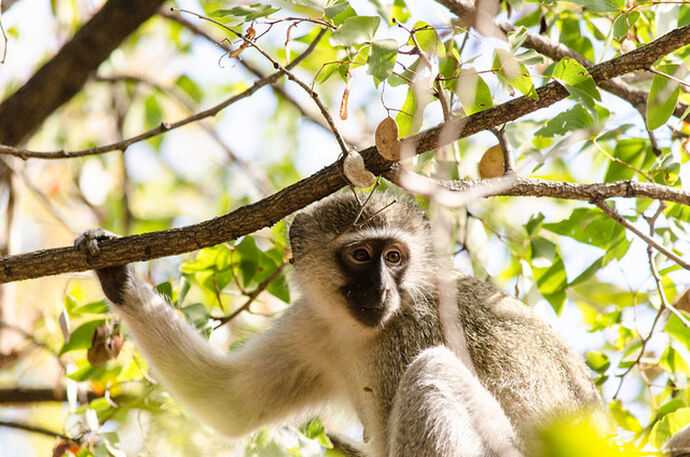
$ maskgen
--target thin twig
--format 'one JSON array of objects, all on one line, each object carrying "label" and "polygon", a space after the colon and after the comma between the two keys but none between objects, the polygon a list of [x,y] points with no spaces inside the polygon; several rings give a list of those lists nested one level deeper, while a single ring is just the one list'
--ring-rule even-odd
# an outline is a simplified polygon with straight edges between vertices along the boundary
[{"label": "thin twig", "polygon": [[232,320],[241,313],[249,309],[250,306],[257,298],[274,280],[278,278],[287,262],[283,262],[272,274],[258,285],[248,296],[248,298],[242,306],[230,314],[230,315],[214,319],[218,321],[217,325],[212,329],[215,330],[219,328],[219,327]]},{"label": "thin twig", "polygon": [[[257,81],[248,89],[210,108],[173,123],[162,122],[159,126],[124,140],[93,148],[71,151],[60,150],[54,151],[31,151],[26,149],[4,145],[0,145],[0,154],[12,155],[25,159],[30,158],[57,159],[77,157],[100,154],[116,150],[125,151],[130,145],[205,118],[213,116],[228,106],[252,95],[267,84],[271,84],[283,75],[282,71],[277,71],[266,77]],[[323,29],[306,50],[285,68],[292,68],[297,65],[312,52],[325,33]]]},{"label": "thin twig", "polygon": [[610,217],[623,226],[634,233],[649,245],[652,246],[667,257],[686,269],[690,270],[690,264],[685,261],[649,236],[645,234],[624,218],[603,200],[597,200],[592,202]]},{"label": "thin twig", "polygon": [[3,41],[2,39],[3,48],[2,57],[0,57],[0,64],[4,64],[6,59],[8,44],[9,41],[2,23],[2,0],[0,0],[0,32],[2,35]]},{"label": "thin twig", "polygon": [[[259,191],[266,195],[272,193],[275,189],[263,170],[244,160],[238,157],[223,140],[215,129],[202,119],[198,124],[223,150],[228,157],[230,161],[236,164],[248,174]],[[165,87],[158,83],[149,79],[140,76],[128,75],[115,75],[105,76],[97,75],[93,79],[100,82],[116,83],[119,82],[131,82],[147,86],[169,96],[185,109],[189,114],[193,114],[194,108],[188,99],[172,87]]]},{"label": "thin twig", "polygon": [[690,84],[680,79],[668,74],[659,71],[655,69],[650,67],[648,71],[654,74],[664,77],[677,83],[685,87],[690,88]]},{"label": "thin twig", "polygon": [[13,428],[35,433],[46,435],[52,437],[56,437],[61,438],[65,440],[70,440],[73,439],[61,433],[52,431],[44,428],[15,422],[7,421],[0,421],[0,426],[5,427]]},{"label": "thin twig", "polygon": [[[346,156],[349,151],[325,105],[321,102],[320,98],[316,92],[308,85],[296,77],[289,69],[291,66],[284,67],[267,53],[252,40],[240,33],[222,23],[211,18],[185,9],[176,9],[174,10],[193,15],[200,19],[213,23],[235,35],[254,48],[268,60],[272,63],[273,67],[282,73],[286,75],[288,79],[294,82],[307,92],[308,95],[312,98],[326,120],[341,149],[343,155]],[[320,30],[324,34],[326,29]]]},{"label": "thin twig", "polygon": [[497,127],[492,128],[491,131],[497,138],[499,142],[503,154],[504,162],[504,168],[505,174],[507,174],[515,172],[515,160],[513,154],[512,149],[507,138],[504,124],[500,129]]}]

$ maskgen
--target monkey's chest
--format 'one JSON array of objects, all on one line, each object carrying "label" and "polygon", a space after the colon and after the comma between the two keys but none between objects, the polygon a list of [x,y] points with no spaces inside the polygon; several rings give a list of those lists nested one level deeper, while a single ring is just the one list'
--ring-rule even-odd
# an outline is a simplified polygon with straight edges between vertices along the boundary
[{"label": "monkey's chest", "polygon": [[365,435],[375,447],[385,441],[386,436],[376,436],[387,431],[390,413],[400,381],[407,368],[417,355],[425,349],[442,344],[441,331],[435,319],[411,319],[408,315],[394,326],[384,329],[366,354],[362,354],[354,371],[355,375],[351,381],[351,397],[358,415],[364,426]]}]

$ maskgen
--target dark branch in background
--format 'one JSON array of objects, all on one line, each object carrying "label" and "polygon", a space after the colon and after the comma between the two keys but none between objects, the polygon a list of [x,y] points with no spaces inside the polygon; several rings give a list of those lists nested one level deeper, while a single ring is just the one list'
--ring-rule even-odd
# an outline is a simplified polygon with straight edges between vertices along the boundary
[{"label": "dark branch in background", "polygon": [[[593,67],[593,63],[580,54],[560,43],[554,42],[541,35],[527,32],[525,41],[522,46],[533,50],[556,61],[566,57],[571,57],[589,70]],[[627,101],[644,115],[646,108],[647,94],[644,90],[638,89],[619,79],[610,79],[603,81],[597,81],[598,85],[607,91]],[[458,17],[467,21],[472,21],[476,11],[474,2],[466,0],[435,0]],[[493,24],[506,34],[520,29],[506,22],[494,20]],[[680,119],[688,107],[688,105],[679,100],[673,114]],[[649,68],[641,68],[638,70],[646,70]]]},{"label": "dark branch in background", "polygon": [[164,0],[110,0],[85,24],[81,27],[70,41],[65,44],[59,52],[33,75],[30,80],[0,105],[0,144],[17,145],[42,124],[45,119],[57,108],[79,92],[91,73],[101,64],[120,43],[154,13]]},{"label": "dark branch in background", "polygon": [[52,431],[41,427],[33,426],[21,423],[6,421],[0,421],[0,427],[4,427],[13,428],[35,433],[46,435],[52,437],[56,437],[61,438],[65,440],[70,440],[71,438],[61,433]]},{"label": "dark branch in background", "polygon": [[[68,400],[64,388],[27,388],[18,387],[14,388],[0,388],[0,405],[17,405],[29,403],[52,402],[65,402]],[[77,398],[81,401],[89,402],[95,399],[104,397],[104,394],[99,394],[92,391],[78,392]],[[112,402],[117,403],[131,401],[138,397],[134,395],[121,394],[115,396],[109,397]]]},{"label": "dark branch in background", "polygon": [[[274,82],[284,74],[280,70],[260,80],[256,81],[250,88],[212,107],[173,123],[162,123],[157,127],[124,140],[98,147],[73,151],[49,151],[45,152],[31,151],[22,148],[0,145],[0,154],[14,155],[23,159],[31,158],[52,159],[60,159],[100,154],[116,150],[124,151],[132,144],[156,136],[160,134],[215,115],[228,106],[253,94],[266,85]],[[326,31],[322,30],[307,49],[287,66],[287,69],[293,68],[311,53]]]},{"label": "dark branch in background", "polygon": [[[189,226],[104,241],[98,258],[88,258],[82,253],[71,247],[48,249],[0,259],[0,283],[70,272],[86,270],[179,254],[222,243],[271,225],[305,206],[330,194],[347,184],[337,162],[316,173],[258,202],[239,208],[224,216]],[[480,131],[515,119],[567,97],[569,93],[555,81],[538,89],[539,100],[521,97],[464,118],[456,118],[404,140],[416,145],[414,150],[419,153],[434,149]],[[678,29],[632,52],[595,66],[590,71],[596,82],[648,66],[661,57],[690,42],[690,25]],[[669,199],[686,205],[690,203],[690,196],[681,190],[647,184],[643,188],[649,192],[649,198]],[[392,163],[382,159],[373,146],[361,152],[370,171],[380,174],[390,169]]]},{"label": "dark branch in background", "polygon": [[[258,189],[265,195],[272,193],[275,189],[263,170],[250,163],[243,160],[236,155],[223,140],[218,133],[215,128],[202,120],[199,124],[202,130],[214,140],[225,153],[230,161],[234,163],[248,174]],[[112,83],[127,82],[144,85],[156,90],[175,100],[180,105],[191,115],[194,111],[194,107],[188,99],[174,87],[165,87],[151,80],[137,76],[125,75],[103,76],[98,75],[94,77],[95,81]]]}]

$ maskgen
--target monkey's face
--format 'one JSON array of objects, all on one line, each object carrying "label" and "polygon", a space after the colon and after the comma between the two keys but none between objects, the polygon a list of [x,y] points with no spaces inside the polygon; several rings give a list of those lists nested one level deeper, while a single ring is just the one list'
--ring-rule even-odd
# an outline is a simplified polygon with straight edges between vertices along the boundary
[{"label": "monkey's face", "polygon": [[438,263],[432,247],[429,223],[424,212],[412,202],[383,193],[375,193],[363,209],[349,192],[334,195],[315,204],[297,214],[290,228],[290,240],[293,256],[293,271],[291,275],[291,289],[306,298],[316,312],[325,319],[333,322],[337,328],[347,326],[345,319],[355,326],[370,329],[383,328],[391,317],[400,312],[413,312],[417,300],[429,296],[435,284]]},{"label": "monkey's face", "polygon": [[346,243],[336,251],[336,260],[343,275],[344,283],[338,288],[345,300],[348,310],[355,319],[366,326],[375,327],[380,325],[400,307],[400,289],[409,259],[409,251],[405,243],[389,238],[373,238]]}]

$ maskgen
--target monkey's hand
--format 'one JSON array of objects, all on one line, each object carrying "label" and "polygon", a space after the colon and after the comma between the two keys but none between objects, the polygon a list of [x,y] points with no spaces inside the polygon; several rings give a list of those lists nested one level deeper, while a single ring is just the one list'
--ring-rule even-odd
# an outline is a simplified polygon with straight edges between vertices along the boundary
[{"label": "monkey's hand", "polygon": [[[108,299],[114,304],[118,306],[123,306],[126,302],[126,294],[127,290],[134,289],[139,281],[134,274],[133,267],[129,264],[103,268],[95,270],[103,290]],[[74,240],[74,244],[75,248],[83,253],[88,257],[97,257],[100,253],[100,242],[106,240],[118,238],[118,236],[104,229],[94,229],[85,232]]]}]

